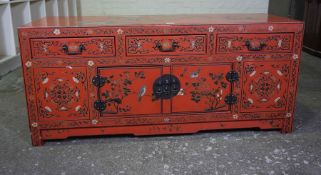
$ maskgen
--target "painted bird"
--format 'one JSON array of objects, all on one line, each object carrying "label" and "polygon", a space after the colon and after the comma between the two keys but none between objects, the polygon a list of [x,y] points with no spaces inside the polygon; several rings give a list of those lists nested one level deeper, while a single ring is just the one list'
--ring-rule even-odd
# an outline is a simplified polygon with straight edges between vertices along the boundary
[{"label": "painted bird", "polygon": [[146,92],[146,86],[144,85],[139,89],[138,98],[139,103],[140,102],[142,98],[145,94]]},{"label": "painted bird", "polygon": [[199,76],[200,70],[201,69],[197,69],[197,70],[193,72],[190,74],[190,78],[197,78]]}]

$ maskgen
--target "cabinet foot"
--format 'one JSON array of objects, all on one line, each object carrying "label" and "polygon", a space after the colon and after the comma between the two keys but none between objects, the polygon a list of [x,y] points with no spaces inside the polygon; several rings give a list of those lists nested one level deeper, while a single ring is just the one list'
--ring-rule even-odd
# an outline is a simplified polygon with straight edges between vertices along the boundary
[{"label": "cabinet foot", "polygon": [[33,131],[32,129],[31,139],[32,145],[35,146],[42,146],[44,143],[45,142],[41,139],[40,132],[38,129],[34,129]]},{"label": "cabinet foot", "polygon": [[292,126],[292,119],[290,118],[286,118],[288,119],[284,119],[283,126],[281,130],[281,133],[287,134],[285,133],[291,133],[293,129]]},{"label": "cabinet foot", "polygon": [[33,140],[32,138],[32,146],[42,146],[44,143],[44,141],[40,139],[36,140]]}]

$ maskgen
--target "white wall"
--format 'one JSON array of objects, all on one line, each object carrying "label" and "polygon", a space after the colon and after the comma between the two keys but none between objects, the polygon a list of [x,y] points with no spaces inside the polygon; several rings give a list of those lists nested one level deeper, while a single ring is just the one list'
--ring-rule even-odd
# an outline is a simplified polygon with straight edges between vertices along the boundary
[{"label": "white wall", "polygon": [[77,0],[0,0],[0,77],[3,75],[16,68],[20,65],[19,50],[19,44],[18,40],[17,27],[30,22],[32,20],[36,20],[43,17],[48,16],[77,16],[77,8],[78,10]]},{"label": "white wall", "polygon": [[217,13],[267,13],[269,0],[81,0],[81,12],[83,16],[93,16],[116,15],[141,15],[164,14],[182,14]]}]

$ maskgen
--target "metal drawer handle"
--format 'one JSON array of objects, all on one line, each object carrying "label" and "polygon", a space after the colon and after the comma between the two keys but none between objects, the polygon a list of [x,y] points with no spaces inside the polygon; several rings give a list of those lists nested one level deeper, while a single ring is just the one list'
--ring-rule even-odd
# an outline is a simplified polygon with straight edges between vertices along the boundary
[{"label": "metal drawer handle", "polygon": [[263,41],[259,42],[260,43],[254,42],[252,42],[248,40],[246,40],[245,43],[245,45],[249,51],[261,51],[266,45]]},{"label": "metal drawer handle", "polygon": [[86,50],[84,45],[82,44],[81,44],[77,47],[79,48],[73,48],[78,46],[72,46],[72,52],[69,46],[65,45],[62,46],[63,51],[67,54],[70,55],[76,55],[80,54],[85,50]]},{"label": "metal drawer handle", "polygon": [[171,52],[175,51],[175,49],[179,47],[178,42],[172,41],[174,42],[166,41],[163,42],[157,41],[155,47],[156,48],[161,52]]}]

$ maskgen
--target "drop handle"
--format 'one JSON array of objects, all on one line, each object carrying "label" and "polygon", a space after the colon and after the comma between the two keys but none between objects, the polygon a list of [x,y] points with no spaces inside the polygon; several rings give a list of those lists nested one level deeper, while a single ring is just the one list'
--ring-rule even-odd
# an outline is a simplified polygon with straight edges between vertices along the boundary
[{"label": "drop handle", "polygon": [[174,41],[162,41],[164,42],[157,41],[155,47],[156,48],[161,52],[171,52],[175,51],[176,48],[179,48],[179,46],[178,42]]},{"label": "drop handle", "polygon": [[245,45],[249,51],[261,51],[266,45],[267,44],[263,41],[254,41],[246,40],[245,43]]},{"label": "drop handle", "polygon": [[86,50],[85,46],[82,44],[81,44],[78,46],[69,46],[65,44],[65,45],[62,46],[62,50],[68,55],[76,55],[80,54],[85,50]]}]

